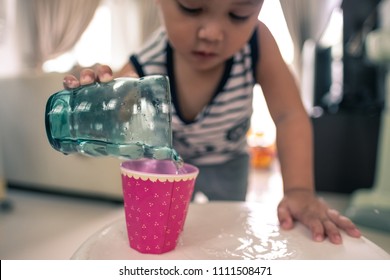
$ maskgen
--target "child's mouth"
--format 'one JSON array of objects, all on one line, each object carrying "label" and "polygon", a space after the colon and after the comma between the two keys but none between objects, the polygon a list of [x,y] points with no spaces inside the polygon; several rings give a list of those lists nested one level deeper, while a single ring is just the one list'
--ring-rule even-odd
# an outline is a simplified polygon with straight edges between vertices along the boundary
[{"label": "child's mouth", "polygon": [[206,59],[208,58],[212,58],[216,56],[216,53],[209,52],[199,51],[193,51],[193,55],[197,57]]}]

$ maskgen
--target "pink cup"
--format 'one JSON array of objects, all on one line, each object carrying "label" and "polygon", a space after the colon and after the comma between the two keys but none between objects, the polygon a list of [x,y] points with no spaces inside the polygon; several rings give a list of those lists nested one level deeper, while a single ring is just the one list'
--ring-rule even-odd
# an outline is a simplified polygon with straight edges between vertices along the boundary
[{"label": "pink cup", "polygon": [[141,159],[125,161],[121,165],[122,183],[124,198],[124,206],[126,218],[127,230],[130,247],[142,253],[159,254],[173,250],[177,244],[179,236],[183,229],[189,205],[194,188],[195,181],[199,171],[196,167],[189,164],[184,164],[179,173],[176,167],[172,161],[165,160]]}]

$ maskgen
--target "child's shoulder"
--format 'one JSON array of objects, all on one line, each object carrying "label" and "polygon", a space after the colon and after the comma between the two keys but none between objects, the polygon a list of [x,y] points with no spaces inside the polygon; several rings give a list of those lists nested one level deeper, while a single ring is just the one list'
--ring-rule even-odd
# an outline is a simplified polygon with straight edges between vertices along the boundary
[{"label": "child's shoulder", "polygon": [[278,49],[279,49],[276,41],[273,35],[268,27],[261,21],[259,21],[256,28],[257,28],[257,43],[259,47],[259,52],[263,53],[262,54],[262,57],[268,57],[271,61],[273,56],[278,54]]},{"label": "child's shoulder", "polygon": [[[262,41],[267,42],[267,39],[272,38],[273,40],[273,36],[271,32],[267,26],[266,24],[259,20],[256,27],[258,31],[257,33],[258,39],[259,42],[262,43]],[[261,39],[263,40],[260,40]]]}]

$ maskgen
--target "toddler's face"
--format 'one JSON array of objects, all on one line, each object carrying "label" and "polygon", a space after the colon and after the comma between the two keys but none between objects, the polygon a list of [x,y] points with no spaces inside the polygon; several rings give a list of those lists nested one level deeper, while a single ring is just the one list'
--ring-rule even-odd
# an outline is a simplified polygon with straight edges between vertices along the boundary
[{"label": "toddler's face", "polygon": [[258,16],[264,0],[158,0],[161,10],[162,18],[167,31],[170,42],[178,55],[197,70],[209,70],[223,63],[241,48],[242,48],[251,36],[258,21]]}]

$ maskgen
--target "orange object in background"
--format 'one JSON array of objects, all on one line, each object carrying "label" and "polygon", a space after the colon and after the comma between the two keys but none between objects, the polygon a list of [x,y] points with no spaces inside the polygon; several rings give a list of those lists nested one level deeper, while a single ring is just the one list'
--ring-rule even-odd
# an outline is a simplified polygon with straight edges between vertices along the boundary
[{"label": "orange object in background", "polygon": [[274,145],[266,147],[251,147],[250,149],[251,159],[251,163],[252,167],[257,168],[269,168],[275,159],[276,153]]},{"label": "orange object in background", "polygon": [[276,157],[276,146],[274,141],[267,140],[263,133],[257,132],[249,131],[247,136],[248,142],[250,148],[251,166],[255,168],[264,169],[270,168],[272,164]]}]

